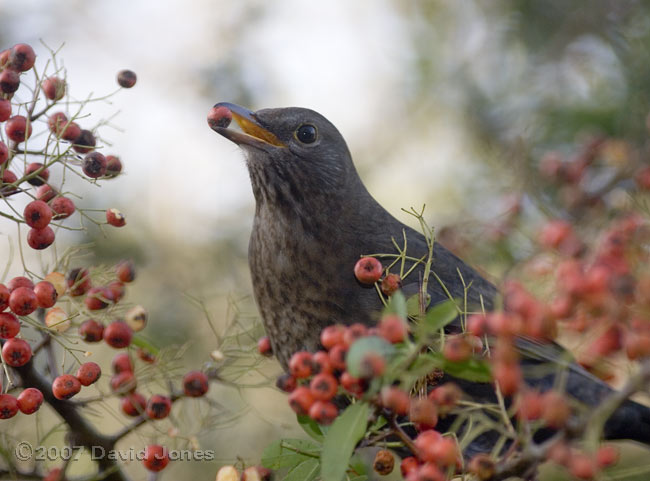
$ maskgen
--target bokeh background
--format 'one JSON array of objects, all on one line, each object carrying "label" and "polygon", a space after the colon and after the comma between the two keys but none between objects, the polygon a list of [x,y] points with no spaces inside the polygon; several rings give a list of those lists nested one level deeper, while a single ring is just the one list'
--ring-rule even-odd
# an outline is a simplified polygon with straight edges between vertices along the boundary
[{"label": "bokeh background", "polygon": [[[126,174],[100,188],[83,186],[87,206],[120,208],[128,217],[128,226],[105,237],[98,231],[63,236],[66,243],[95,242],[92,262],[109,264],[123,257],[135,258],[140,275],[128,298],[149,308],[151,323],[144,335],[159,345],[189,346],[180,362],[191,367],[204,363],[236,325],[242,331],[256,325],[246,255],[254,203],[241,151],[208,128],[205,115],[217,101],[229,101],[256,108],[291,106],[311,107],[328,117],[345,136],[359,170],[371,193],[404,223],[412,220],[399,209],[426,205],[426,217],[443,235],[448,224],[467,233],[468,242],[479,245],[490,237],[515,196],[537,181],[531,166],[546,150],[566,151],[589,134],[602,133],[644,143],[650,91],[650,3],[639,1],[598,0],[567,2],[563,0],[426,1],[376,0],[314,2],[286,1],[167,0],[153,3],[134,0],[0,0],[0,47],[5,48],[22,41],[34,46],[42,61],[63,44],[57,59],[65,64],[70,92],[76,99],[115,91],[115,73],[125,67],[138,72],[138,85],[90,108],[89,124],[119,112],[102,135],[108,152],[121,155]],[[217,461],[171,466],[169,477],[193,472],[210,480],[218,464],[241,458],[253,462],[270,440],[300,433],[283,397],[270,386],[279,369],[274,362],[254,360],[252,341],[260,329],[238,339],[251,353],[251,361],[240,361],[241,384],[269,386],[241,388],[220,385],[213,393],[215,415],[202,413],[199,422],[186,421],[202,448],[217,450]],[[494,257],[477,249],[471,260],[498,279],[505,267]],[[7,224],[0,224],[2,238],[15,234]],[[13,423],[19,429],[31,430],[28,419]],[[204,303],[212,321],[213,329],[196,301]],[[144,479],[142,468],[133,465],[135,479]],[[136,435],[125,442],[125,446],[141,443]],[[104,422],[120,425],[117,417]]]}]

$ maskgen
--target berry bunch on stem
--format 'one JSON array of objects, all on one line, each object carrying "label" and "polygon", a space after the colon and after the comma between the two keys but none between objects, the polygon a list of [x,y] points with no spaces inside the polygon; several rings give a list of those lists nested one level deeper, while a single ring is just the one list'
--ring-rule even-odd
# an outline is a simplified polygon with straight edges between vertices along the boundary
[{"label": "berry bunch on stem", "polygon": [[[116,181],[123,169],[119,155],[105,153],[108,146],[101,133],[110,125],[106,119],[90,126],[88,109],[95,102],[106,101],[120,90],[100,98],[75,99],[70,92],[67,74],[57,61],[58,53],[50,50],[50,58],[42,63],[31,46],[20,43],[0,53],[0,214],[6,225],[15,224],[16,236],[11,238],[21,252],[18,261],[10,259],[6,271],[20,269],[21,274],[0,283],[0,428],[4,433],[15,416],[33,416],[46,408],[49,417],[57,418],[66,432],[66,442],[71,449],[85,451],[99,450],[105,454],[96,458],[97,470],[82,479],[129,480],[117,457],[108,453],[115,451],[123,438],[136,430],[151,427],[150,444],[142,446],[141,465],[153,474],[165,469],[171,459],[161,425],[169,424],[172,406],[187,398],[201,398],[209,391],[209,377],[198,369],[185,374],[171,373],[161,351],[147,340],[143,332],[149,319],[145,308],[127,301],[128,285],[136,279],[136,265],[127,259],[109,267],[84,265],[80,248],[57,249],[55,242],[61,230],[84,230],[87,223],[120,227],[126,224],[125,216],[115,208],[102,209],[104,218],[94,209],[84,208],[77,193],[66,190],[68,177],[76,176],[92,184]],[[19,463],[11,456],[2,456],[6,466],[0,466],[0,477],[8,475],[31,479],[63,480],[73,459],[60,459],[54,468],[37,461]],[[120,399],[119,429],[109,433],[101,432],[88,417],[114,398]],[[95,352],[116,350],[110,370],[93,361]],[[136,84],[136,74],[126,69],[117,75],[118,86],[128,89]],[[8,437],[10,443],[2,448],[4,453],[14,453],[15,438]],[[172,423],[167,432],[177,437],[179,431]],[[78,225],[69,224],[76,216]],[[31,267],[38,264],[43,271]]]}]

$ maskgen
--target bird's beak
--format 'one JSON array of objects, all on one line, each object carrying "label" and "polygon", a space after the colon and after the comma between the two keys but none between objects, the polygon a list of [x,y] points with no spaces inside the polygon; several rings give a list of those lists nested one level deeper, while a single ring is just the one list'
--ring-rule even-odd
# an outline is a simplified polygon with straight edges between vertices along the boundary
[{"label": "bird's beak", "polygon": [[227,102],[221,102],[214,105],[214,108],[225,107],[231,112],[233,118],[244,133],[229,128],[229,126],[211,125],[213,130],[226,138],[239,145],[243,144],[264,149],[270,146],[281,147],[287,147],[275,135],[262,125],[256,118],[254,113],[247,109],[238,105]]}]

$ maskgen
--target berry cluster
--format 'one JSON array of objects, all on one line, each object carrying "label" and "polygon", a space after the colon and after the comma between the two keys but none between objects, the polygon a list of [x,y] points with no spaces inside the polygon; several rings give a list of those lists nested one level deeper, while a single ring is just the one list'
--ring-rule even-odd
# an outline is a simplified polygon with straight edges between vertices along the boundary
[{"label": "berry cluster", "polygon": [[[6,199],[21,193],[33,199],[26,205],[21,217],[13,208],[15,215],[1,213],[5,217],[28,226],[27,243],[32,249],[43,250],[53,244],[55,237],[55,228],[66,228],[61,222],[74,214],[77,208],[73,200],[52,184],[50,176],[53,168],[59,165],[63,176],[64,170],[79,167],[86,178],[93,181],[114,178],[122,172],[122,163],[119,157],[114,155],[105,155],[98,151],[97,133],[81,127],[75,120],[81,115],[79,111],[71,116],[62,111],[49,114],[52,109],[62,103],[68,93],[66,81],[56,75],[46,76],[33,72],[34,86],[26,85],[25,90],[32,90],[32,98],[26,102],[19,99],[12,103],[13,97],[21,92],[20,87],[25,82],[23,77],[35,68],[36,54],[30,45],[18,44],[11,48],[0,52],[0,123],[5,123],[4,130],[7,140],[0,139],[0,196]],[[106,224],[118,227],[125,225],[125,217],[116,209],[107,209],[106,214]],[[30,140],[33,134],[47,137],[45,145],[39,149],[32,147]],[[135,74],[131,73],[132,81],[124,80],[124,71],[118,75],[118,83],[128,88],[135,83]],[[42,132],[36,130],[42,125],[47,129]],[[17,169],[22,168],[22,175],[16,175]],[[47,122],[41,122],[47,114]],[[41,110],[35,110],[41,104]]]},{"label": "berry cluster", "polygon": [[[41,277],[28,267],[22,255],[24,274],[0,285],[0,342],[4,370],[0,370],[0,419],[8,419],[20,412],[32,415],[44,402],[74,431],[77,437],[84,446],[110,446],[143,424],[167,418],[175,400],[205,396],[209,388],[209,377],[201,371],[188,371],[177,386],[166,371],[165,358],[137,333],[147,326],[148,314],[142,306],[124,306],[127,287],[137,276],[133,262],[125,260],[110,268],[95,266],[67,268],[74,263],[74,248],[60,256],[56,249],[50,249],[54,270]],[[64,191],[65,176],[73,174],[92,183],[117,177],[123,170],[119,156],[103,154],[99,129],[107,122],[101,121],[94,127],[81,124],[88,114],[83,110],[92,99],[79,101],[70,96],[64,70],[57,67],[56,51],[47,65],[55,68],[54,74],[37,71],[35,51],[28,45],[19,44],[0,53],[0,123],[4,123],[0,136],[0,198],[8,208],[0,210],[0,216],[18,224],[28,225],[27,245],[40,251],[54,244],[57,229],[73,229],[61,222],[78,212],[81,230],[85,220],[120,227],[126,224],[125,216],[115,208],[106,209],[105,220],[92,219],[91,211],[75,204],[76,193]],[[79,423],[87,406],[111,397],[119,398],[122,412],[133,419],[120,433],[110,436]],[[77,356],[79,341],[90,344],[104,342],[112,348],[120,350],[113,359],[108,393],[101,388],[102,369],[96,362],[81,362]],[[149,444],[142,452],[143,467],[153,472],[162,471],[170,461],[169,451],[160,444]],[[157,371],[164,371],[169,393],[153,393],[146,397],[141,393],[151,378],[151,363]],[[124,479],[117,461],[104,459],[100,464],[101,478]],[[65,478],[66,465],[49,470],[45,476],[36,471],[17,475],[54,481]],[[136,74],[124,69],[117,76],[117,83],[125,89],[136,84]],[[94,384],[100,394],[72,400],[83,388]],[[27,203],[21,213],[13,204],[22,198]],[[32,341],[33,330],[41,334],[40,343]],[[66,353],[60,360],[53,341]],[[76,360],[76,373],[68,365],[70,357]],[[46,356],[33,363],[32,358],[45,351]]]}]

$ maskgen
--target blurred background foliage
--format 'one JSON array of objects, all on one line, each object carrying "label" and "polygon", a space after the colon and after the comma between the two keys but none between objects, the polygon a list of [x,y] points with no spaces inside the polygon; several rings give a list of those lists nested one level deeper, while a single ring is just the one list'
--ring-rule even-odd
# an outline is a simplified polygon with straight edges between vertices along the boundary
[{"label": "blurred background foliage", "polygon": [[[71,90],[78,96],[112,91],[116,71],[129,67],[139,74],[138,86],[97,107],[98,116],[118,109],[117,128],[105,139],[125,162],[126,175],[101,189],[87,188],[86,205],[101,207],[116,206],[127,214],[128,226],[105,237],[92,229],[84,238],[68,236],[68,243],[94,241],[93,257],[82,262],[110,264],[126,256],[136,259],[140,275],[128,297],[149,308],[151,321],[145,335],[158,345],[190,345],[183,359],[189,367],[206,361],[219,342],[203,313],[185,295],[204,301],[220,337],[234,316],[242,321],[242,330],[253,327],[246,349],[250,350],[261,329],[253,326],[255,313],[247,267],[247,245],[254,205],[240,151],[206,127],[206,111],[217,101],[230,101],[257,108],[298,105],[317,109],[335,123],[347,139],[358,169],[372,194],[402,221],[411,222],[399,209],[426,204],[429,222],[439,229],[440,238],[470,257],[471,261],[498,278],[528,248],[526,233],[520,233],[513,254],[498,256],[486,246],[513,201],[539,185],[538,161],[551,150],[568,156],[593,135],[613,136],[633,143],[645,154],[650,90],[650,3],[639,0],[547,0],[439,1],[365,0],[350,2],[169,0],[152,7],[149,2],[83,0],[65,1],[0,1],[0,44],[5,48],[19,42],[31,43],[45,57],[39,39],[52,47],[66,44],[60,55],[66,66]],[[269,440],[299,434],[293,415],[269,381],[269,387],[239,390],[226,386],[215,389],[211,396],[233,413],[249,410],[227,429],[205,429],[198,438],[202,447],[216,449],[219,464],[239,456],[253,462]],[[273,378],[280,368],[267,360],[242,376],[241,383],[254,384]],[[176,473],[215,472],[215,465],[172,466]],[[29,419],[19,418],[20,429],[30,430]],[[2,224],[3,237],[14,234]]]}]

